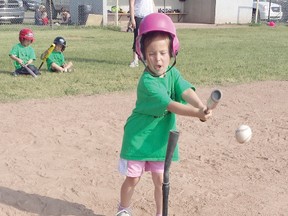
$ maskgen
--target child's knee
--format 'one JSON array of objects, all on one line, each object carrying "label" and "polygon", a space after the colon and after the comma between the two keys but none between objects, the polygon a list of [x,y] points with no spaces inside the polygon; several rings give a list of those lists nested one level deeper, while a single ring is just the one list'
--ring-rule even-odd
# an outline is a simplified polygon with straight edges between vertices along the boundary
[{"label": "child's knee", "polygon": [[153,182],[155,186],[156,187],[160,187],[158,186],[162,187],[163,179],[163,173],[152,173],[152,176]]},{"label": "child's knee", "polygon": [[140,180],[140,177],[128,177],[127,175],[125,182],[126,180],[126,182],[129,186],[134,187],[137,185]]}]

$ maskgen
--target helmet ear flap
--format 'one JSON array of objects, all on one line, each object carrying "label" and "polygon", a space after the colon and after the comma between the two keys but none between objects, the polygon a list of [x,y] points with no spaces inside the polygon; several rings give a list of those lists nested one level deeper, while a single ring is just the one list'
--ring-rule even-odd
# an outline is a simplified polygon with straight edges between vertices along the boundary
[{"label": "helmet ear flap", "polygon": [[146,60],[145,50],[144,43],[144,39],[142,36],[140,42],[141,55],[142,56],[140,56],[142,60]]},{"label": "helmet ear flap", "polygon": [[179,43],[179,41],[177,36],[173,36],[175,37],[171,39],[171,44],[172,42],[171,46],[171,50],[173,58],[174,57],[176,57],[179,51],[179,46],[180,48]]},{"label": "helmet ear flap", "polygon": [[136,39],[136,52],[138,56],[138,57],[140,60],[144,60],[144,56],[142,50],[143,50],[143,46],[142,41],[143,41],[142,39],[142,35],[139,35]]}]

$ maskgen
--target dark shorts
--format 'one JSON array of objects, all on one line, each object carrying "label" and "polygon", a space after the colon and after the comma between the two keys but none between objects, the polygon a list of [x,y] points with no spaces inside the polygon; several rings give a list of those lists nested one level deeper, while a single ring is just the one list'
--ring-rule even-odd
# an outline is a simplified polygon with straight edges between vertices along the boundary
[{"label": "dark shorts", "polygon": [[[16,70],[15,69],[15,74],[18,75],[30,75],[30,73],[25,69],[27,68],[22,67],[20,68]],[[38,69],[33,65],[28,65],[27,67],[33,71],[35,75],[40,75],[40,73]]]}]

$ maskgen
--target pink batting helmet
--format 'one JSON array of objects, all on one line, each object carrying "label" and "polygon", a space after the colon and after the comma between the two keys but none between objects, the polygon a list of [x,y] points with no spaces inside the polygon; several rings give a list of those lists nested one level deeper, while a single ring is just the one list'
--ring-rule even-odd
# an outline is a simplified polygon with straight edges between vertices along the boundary
[{"label": "pink batting helmet", "polygon": [[174,58],[177,54],[179,50],[180,44],[179,46],[179,41],[176,34],[176,30],[175,26],[170,17],[162,13],[153,13],[148,15],[147,15],[140,23],[138,35],[136,39],[136,51],[140,59],[145,59],[142,52],[143,46],[141,43],[142,36],[147,33],[155,31],[159,31],[166,32],[170,34],[172,39],[172,54]]}]

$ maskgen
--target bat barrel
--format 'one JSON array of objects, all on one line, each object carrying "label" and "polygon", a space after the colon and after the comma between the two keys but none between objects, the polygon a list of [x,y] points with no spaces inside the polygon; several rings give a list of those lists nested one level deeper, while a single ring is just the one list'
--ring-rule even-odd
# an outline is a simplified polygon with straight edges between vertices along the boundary
[{"label": "bat barrel", "polygon": [[217,89],[218,90],[214,90],[211,94],[211,99],[216,102],[219,102],[222,96],[222,92],[221,91]]},{"label": "bat barrel", "polygon": [[219,90],[217,89],[213,91],[210,96],[208,100],[207,101],[207,108],[210,110],[215,108],[221,99],[222,97],[222,92]]},{"label": "bat barrel", "polygon": [[38,70],[40,70],[44,62],[46,62],[47,59],[53,51],[55,47],[55,46],[54,42],[53,44],[51,44],[49,48],[43,53],[41,55],[42,62],[41,65],[40,65]]}]

